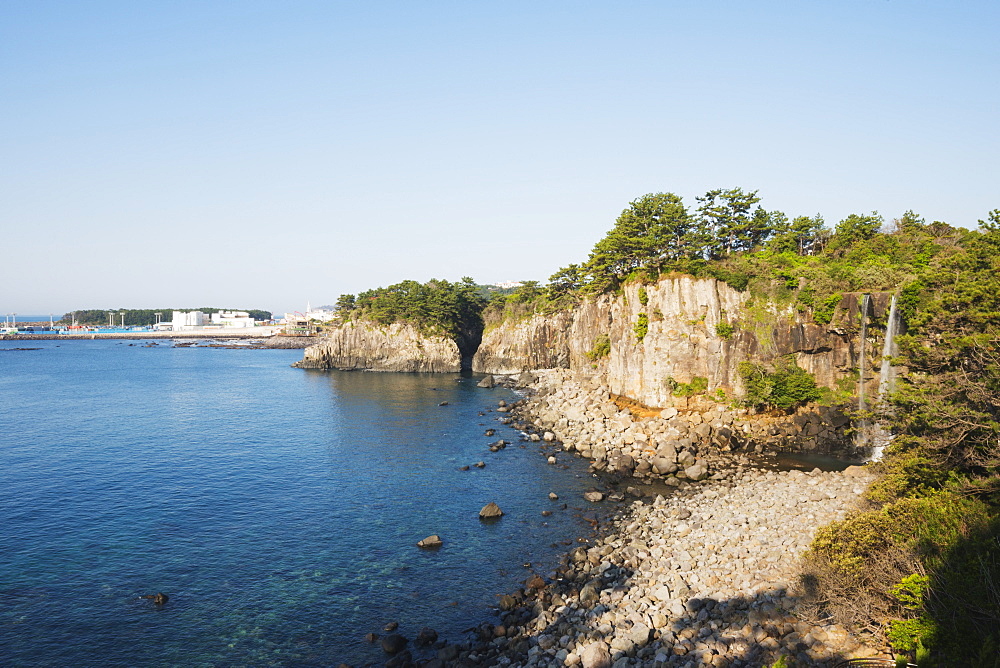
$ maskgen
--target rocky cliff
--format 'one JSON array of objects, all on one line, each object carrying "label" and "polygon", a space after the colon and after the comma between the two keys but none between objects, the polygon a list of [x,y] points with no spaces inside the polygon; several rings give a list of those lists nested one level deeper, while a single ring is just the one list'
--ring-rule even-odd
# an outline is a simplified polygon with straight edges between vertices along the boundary
[{"label": "rocky cliff", "polygon": [[362,369],[376,371],[407,372],[459,372],[462,367],[462,358],[458,346],[454,340],[441,336],[426,336],[411,325],[397,323],[386,327],[363,321],[350,321],[332,329],[318,344],[306,348],[303,360],[295,364],[300,368],[341,369]]},{"label": "rocky cliff", "polygon": [[[768,362],[785,355],[794,355],[798,365],[813,374],[821,387],[855,389],[859,357],[860,294],[844,294],[829,324],[818,324],[794,308],[754,299],[748,292],[738,292],[721,281],[680,276],[644,286],[627,284],[620,295],[605,295],[582,302],[570,311],[534,316],[522,321],[497,323],[487,329],[472,362],[474,372],[509,374],[531,369],[560,368],[601,371],[611,392],[654,407],[669,407],[687,402],[673,393],[677,383],[689,383],[696,377],[708,379],[708,394],[739,396],[743,389],[737,367],[741,361]],[[884,320],[889,299],[887,294],[877,294],[867,303],[872,321]],[[598,338],[607,336],[611,350],[602,356],[592,355]],[[871,328],[868,336],[880,336],[878,328]],[[646,323],[644,335],[640,337],[642,320]],[[875,345],[868,345],[869,351],[881,349]]]}]

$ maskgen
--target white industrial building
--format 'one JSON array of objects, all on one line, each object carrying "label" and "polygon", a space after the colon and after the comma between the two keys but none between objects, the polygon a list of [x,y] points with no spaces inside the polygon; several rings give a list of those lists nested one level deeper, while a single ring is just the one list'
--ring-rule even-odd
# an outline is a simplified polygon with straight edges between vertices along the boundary
[{"label": "white industrial building", "polygon": [[199,329],[204,327],[206,323],[206,318],[204,313],[200,311],[192,311],[188,312],[178,311],[173,311],[172,316],[172,331],[179,331]]},{"label": "white industrial building", "polygon": [[215,313],[211,314],[211,323],[214,325],[232,328],[251,328],[255,326],[255,321],[246,311],[220,311]]}]

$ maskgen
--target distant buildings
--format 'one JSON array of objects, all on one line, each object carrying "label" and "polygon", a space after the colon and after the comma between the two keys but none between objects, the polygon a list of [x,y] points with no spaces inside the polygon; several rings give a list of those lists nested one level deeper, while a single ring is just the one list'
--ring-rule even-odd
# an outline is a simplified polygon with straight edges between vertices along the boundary
[{"label": "distant buildings", "polygon": [[243,329],[256,327],[257,323],[246,311],[219,311],[208,315],[200,311],[173,311],[171,323],[160,323],[169,324],[169,328],[173,331],[188,331],[204,329]]},{"label": "distant buildings", "polygon": [[495,287],[503,289],[511,289],[523,286],[523,282],[513,281],[508,281],[504,282],[495,284]]},{"label": "distant buildings", "polygon": [[203,328],[205,324],[205,314],[200,311],[192,311],[188,312],[178,311],[173,311],[171,327],[172,331],[181,331],[199,329]]}]

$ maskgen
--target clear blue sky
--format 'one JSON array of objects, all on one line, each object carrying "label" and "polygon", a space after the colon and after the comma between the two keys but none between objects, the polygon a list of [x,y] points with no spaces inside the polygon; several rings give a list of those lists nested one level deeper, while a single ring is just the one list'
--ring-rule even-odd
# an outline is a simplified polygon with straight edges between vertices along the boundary
[{"label": "clear blue sky", "polygon": [[910,208],[929,219],[970,227],[1000,205],[1000,3],[814,0],[779,2],[422,2],[86,1],[4,0],[0,5],[0,238],[4,279],[0,286],[0,312],[47,313],[79,308],[256,307],[282,312],[404,279],[544,280],[559,267],[582,261],[630,200],[647,192],[674,191],[693,207],[695,197],[717,186],[759,190],[764,207],[794,215],[821,213],[831,225],[850,213],[877,210],[890,220]]}]

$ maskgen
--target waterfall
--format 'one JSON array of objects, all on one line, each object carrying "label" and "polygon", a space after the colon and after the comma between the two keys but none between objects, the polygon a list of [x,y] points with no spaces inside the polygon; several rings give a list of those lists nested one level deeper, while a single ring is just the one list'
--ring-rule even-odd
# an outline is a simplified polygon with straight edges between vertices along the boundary
[{"label": "waterfall", "polygon": [[[868,408],[866,398],[867,349],[867,335],[868,313],[870,306],[870,294],[866,293],[862,296],[860,308],[861,317],[858,362],[859,371],[857,397],[858,395],[858,411],[864,411]],[[869,434],[868,420],[862,419],[856,423],[855,444],[859,450],[868,448]]]},{"label": "waterfall", "polygon": [[[889,312],[887,318],[879,377],[878,394],[878,402],[884,402],[895,388],[896,370],[891,361],[892,357],[897,354],[896,337],[898,330],[899,317],[897,311],[897,298],[894,294],[891,299]],[[870,461],[877,461],[881,460],[884,450],[892,440],[892,433],[881,424],[874,424],[870,431],[870,441],[872,449]]]},{"label": "waterfall", "polygon": [[895,381],[896,373],[890,359],[898,353],[895,340],[898,328],[897,297],[892,295],[886,328],[879,379],[878,394],[879,401],[883,401],[889,393],[895,389]]}]

